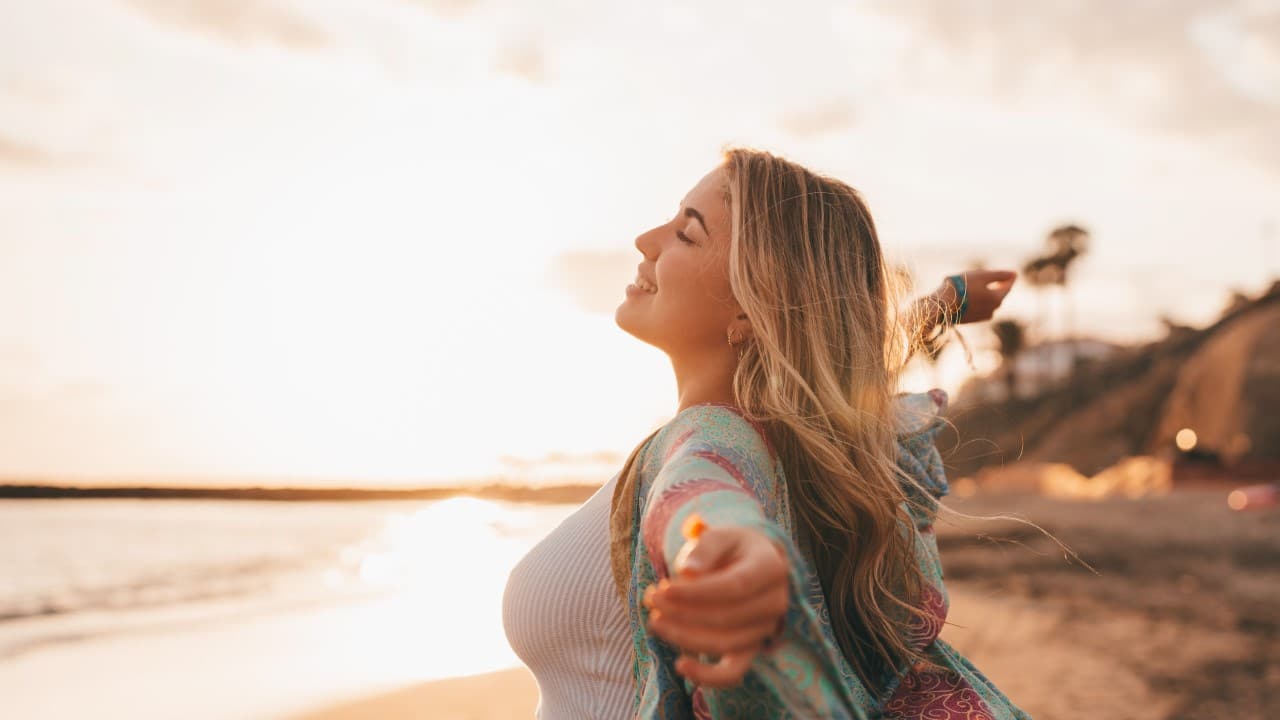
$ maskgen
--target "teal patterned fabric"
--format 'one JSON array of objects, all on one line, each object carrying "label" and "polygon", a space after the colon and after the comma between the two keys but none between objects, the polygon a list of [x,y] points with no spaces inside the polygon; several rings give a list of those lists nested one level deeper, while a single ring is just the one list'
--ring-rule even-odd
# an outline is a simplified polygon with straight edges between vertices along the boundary
[{"label": "teal patterned fabric", "polygon": [[[872,697],[843,656],[835,639],[819,578],[799,548],[782,466],[763,429],[728,405],[709,403],[688,407],[659,430],[641,450],[637,491],[632,499],[631,578],[626,597],[634,652],[635,717],[648,719],[779,718],[1022,720],[1027,717],[965,659],[937,637],[946,615],[947,601],[932,523],[938,498],[947,492],[945,473],[933,440],[944,423],[945,392],[899,395],[896,408],[899,427],[899,465],[920,487],[906,486],[918,557],[927,580],[925,603],[930,619],[911,629],[910,637],[934,664],[900,669],[882,697]],[[758,656],[741,684],[725,690],[696,687],[673,671],[677,651],[646,629],[647,610],[640,601],[645,587],[665,577],[684,540],[679,531],[684,520],[695,511],[710,525],[753,526],[787,547],[791,566],[790,603],[780,641]]]}]

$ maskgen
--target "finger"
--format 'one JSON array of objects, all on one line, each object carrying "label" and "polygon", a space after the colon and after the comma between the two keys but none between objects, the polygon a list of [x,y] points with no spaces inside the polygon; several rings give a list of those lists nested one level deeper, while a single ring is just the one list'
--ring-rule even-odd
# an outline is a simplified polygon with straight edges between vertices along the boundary
[{"label": "finger", "polygon": [[726,689],[736,686],[748,672],[756,654],[754,651],[723,655],[717,663],[703,663],[685,655],[677,659],[675,668],[678,673],[700,685],[718,689]]},{"label": "finger", "polygon": [[994,282],[987,286],[987,290],[1002,295],[1007,294],[1011,289],[1015,281],[1011,279],[1007,281],[1000,281]]},{"label": "finger", "polygon": [[659,594],[665,594],[671,599],[678,602],[713,602],[724,603],[742,600],[765,591],[774,586],[787,582],[787,564],[776,547],[771,542],[770,547],[776,552],[755,552],[736,559],[728,566],[720,570],[695,577],[678,577],[659,590]]},{"label": "finger", "polygon": [[968,272],[968,282],[987,284],[998,282],[1011,281],[1017,277],[1017,272],[1010,270],[984,270]]},{"label": "finger", "polygon": [[659,609],[664,616],[676,622],[705,625],[709,627],[730,628],[775,620],[785,613],[789,605],[787,587],[780,587],[775,590],[762,593],[739,602],[683,602],[674,600],[668,595],[661,593],[654,594],[650,607]]},{"label": "finger", "polygon": [[718,629],[682,623],[676,623],[660,612],[650,614],[648,624],[651,631],[664,641],[687,652],[721,654],[744,651],[753,648],[758,648],[764,640],[774,634],[776,627],[776,621],[766,622],[735,629]]},{"label": "finger", "polygon": [[708,528],[702,532],[697,539],[686,542],[676,557],[675,568],[677,574],[683,576],[700,575],[714,570],[728,563],[737,549],[740,538],[734,533],[725,531],[721,528]]}]

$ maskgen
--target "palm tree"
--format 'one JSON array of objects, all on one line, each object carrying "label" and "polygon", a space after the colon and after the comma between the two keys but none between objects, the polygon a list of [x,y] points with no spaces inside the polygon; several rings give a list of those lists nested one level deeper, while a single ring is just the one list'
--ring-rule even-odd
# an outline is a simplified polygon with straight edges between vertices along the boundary
[{"label": "palm tree", "polygon": [[1074,304],[1068,286],[1070,276],[1069,269],[1088,249],[1090,238],[1088,231],[1077,225],[1070,224],[1054,228],[1045,240],[1061,264],[1061,279],[1059,283],[1065,301],[1063,309],[1065,316],[1064,328],[1070,343],[1068,347],[1068,370],[1074,374],[1075,362],[1075,321]]},{"label": "palm tree", "polygon": [[[1042,290],[1050,286],[1058,286],[1065,297],[1063,308],[1066,339],[1067,367],[1069,372],[1074,371],[1074,318],[1073,305],[1067,289],[1070,266],[1088,250],[1090,233],[1082,227],[1074,224],[1055,227],[1046,237],[1046,254],[1030,259],[1023,267],[1023,276],[1032,286]],[[1042,310],[1039,322],[1043,328],[1044,320]]]},{"label": "palm tree", "polygon": [[1001,366],[1005,379],[1007,391],[1007,400],[1015,400],[1017,387],[1016,366],[1017,358],[1024,348],[1026,335],[1024,325],[1015,319],[997,321],[991,324],[991,328],[999,344],[999,352],[1001,356]]}]

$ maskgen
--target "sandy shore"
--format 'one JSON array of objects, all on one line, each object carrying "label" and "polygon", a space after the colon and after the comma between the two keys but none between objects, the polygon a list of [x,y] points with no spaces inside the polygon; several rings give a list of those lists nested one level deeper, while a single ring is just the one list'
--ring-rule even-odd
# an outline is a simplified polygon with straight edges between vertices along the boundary
[{"label": "sandy shore", "polygon": [[[1193,644],[1199,654],[1212,644],[1216,654],[1230,653],[1233,639],[1221,635],[1216,642],[1181,628],[1166,628],[1162,639],[1147,637],[1154,628],[1142,619],[1117,613],[1090,623],[1073,622],[1061,607],[959,587],[952,591],[951,624],[944,636],[1019,704],[1037,719],[1097,717],[1149,720],[1184,716],[1172,714],[1178,704],[1172,694],[1156,692],[1142,674],[1129,665],[1125,656],[1137,648],[1117,652],[1107,644],[1140,640],[1177,655],[1178,645]],[[537,686],[523,667],[512,670],[425,683],[300,715],[290,720],[363,720],[371,717],[390,720],[491,720],[532,717],[537,701]],[[1078,636],[1085,623],[1093,637]]]},{"label": "sandy shore", "polygon": [[[422,608],[432,608],[432,593],[405,592],[335,601],[291,603],[265,602],[255,610],[238,601],[183,605],[160,611],[147,611],[135,627],[108,613],[98,621],[86,613],[37,619],[25,624],[46,641],[25,652],[20,628],[0,625],[0,717],[4,720],[67,720],[83,718],[150,720],[258,720],[289,717],[318,708],[343,706],[350,698],[377,697],[431,678],[504,669],[518,663],[503,637],[498,610],[472,598],[480,616],[498,619],[497,623],[447,625]],[[431,694],[424,705],[404,704],[387,718],[437,718]],[[501,692],[473,696],[473,705],[481,710],[514,695],[509,682]],[[537,701],[530,679],[527,708]],[[508,717],[529,716],[530,712],[512,712]]]},{"label": "sandy shore", "polygon": [[298,716],[292,720],[345,720],[430,718],[434,720],[504,720],[533,717],[538,697],[535,681],[526,669],[518,668],[505,671],[425,683],[400,690],[338,705]]},{"label": "sandy shore", "polygon": [[953,596],[951,622],[965,627],[949,627],[944,634],[1018,703],[1039,720],[1084,717],[1141,719],[1192,718],[1199,720],[1280,717],[1280,563],[1280,511],[1237,513],[1226,508],[1226,489],[1175,492],[1163,497],[1076,502],[1032,496],[975,498],[950,503],[960,511],[977,515],[1017,513],[1050,531],[1084,562],[1069,561],[1067,552],[1033,528],[1007,521],[939,526],[940,547]]},{"label": "sandy shore", "polygon": [[[1140,720],[1280,717],[1280,586],[1280,512],[1232,513],[1225,506],[1225,491],[1196,491],[1155,498],[1080,503],[1027,496],[973,498],[951,503],[962,512],[977,515],[1018,513],[1048,529],[1094,569],[1087,569],[1035,529],[1009,521],[963,522],[938,528],[953,603],[944,637],[963,652],[1017,703],[1039,720],[1089,717]],[[525,669],[516,670],[428,683],[303,715],[296,720],[354,720],[358,718],[531,718],[536,702],[536,687]]]}]

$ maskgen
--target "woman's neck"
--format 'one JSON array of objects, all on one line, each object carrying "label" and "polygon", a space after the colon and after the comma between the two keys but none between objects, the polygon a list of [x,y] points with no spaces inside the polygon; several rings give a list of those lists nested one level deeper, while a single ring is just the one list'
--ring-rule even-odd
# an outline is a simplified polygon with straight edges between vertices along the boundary
[{"label": "woman's neck", "polygon": [[718,352],[696,358],[681,359],[672,357],[672,363],[676,379],[678,399],[678,413],[694,405],[710,403],[737,405],[733,390],[733,377],[736,369],[737,353],[726,344],[725,349],[730,352]]}]

